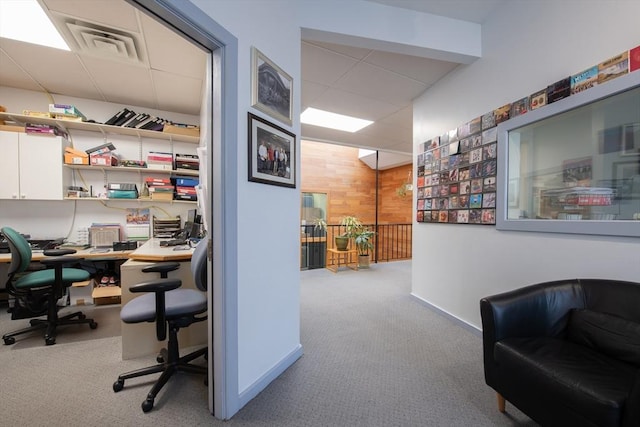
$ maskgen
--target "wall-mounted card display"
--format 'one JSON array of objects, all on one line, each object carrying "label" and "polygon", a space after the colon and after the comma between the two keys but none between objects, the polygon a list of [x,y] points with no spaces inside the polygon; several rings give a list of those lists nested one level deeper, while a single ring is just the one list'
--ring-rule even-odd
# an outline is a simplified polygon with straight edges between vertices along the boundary
[{"label": "wall-mounted card display", "polygon": [[[454,223],[459,224],[495,224],[496,180],[497,164],[496,123],[494,110],[467,123],[445,134],[420,144],[425,151],[417,154],[417,213],[416,218],[418,222]],[[508,118],[509,106],[505,106],[506,111]]]},{"label": "wall-mounted card display", "polygon": [[[417,175],[417,221],[428,223],[486,224],[496,224],[497,163],[497,128],[498,124],[618,77],[627,73],[640,70],[640,45],[610,58],[579,73],[567,77],[531,94],[473,119],[444,134],[419,144],[416,162]],[[591,166],[583,164],[582,158],[563,164],[565,179],[581,179],[577,174],[591,173]],[[602,150],[612,151],[605,139]]]}]

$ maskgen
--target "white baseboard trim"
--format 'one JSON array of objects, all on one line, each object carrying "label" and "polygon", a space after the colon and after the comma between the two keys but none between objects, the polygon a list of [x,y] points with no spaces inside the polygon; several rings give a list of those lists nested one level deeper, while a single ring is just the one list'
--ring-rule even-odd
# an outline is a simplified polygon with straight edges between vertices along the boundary
[{"label": "white baseboard trim", "polygon": [[411,296],[424,306],[432,310],[467,330],[480,337],[482,336],[482,332],[479,328],[449,313],[437,306],[418,296],[413,293],[410,293]]},{"label": "white baseboard trim", "polygon": [[264,374],[252,384],[239,394],[239,408],[243,407],[263,390],[275,379],[280,375],[294,363],[303,355],[303,349],[300,343],[295,349],[286,356],[272,368]]}]

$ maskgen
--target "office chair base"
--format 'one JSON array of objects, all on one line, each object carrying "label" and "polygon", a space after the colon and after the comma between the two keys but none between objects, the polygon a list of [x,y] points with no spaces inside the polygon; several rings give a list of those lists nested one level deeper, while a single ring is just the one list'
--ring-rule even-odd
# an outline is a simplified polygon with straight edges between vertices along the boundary
[{"label": "office chair base", "polygon": [[171,351],[166,349],[162,349],[158,359],[162,358],[165,362],[148,367],[136,370],[120,375],[117,380],[113,385],[114,392],[118,392],[123,389],[125,380],[156,373],[161,372],[160,376],[156,381],[144,402],[141,405],[143,412],[148,412],[153,409],[155,398],[162,388],[175,373],[180,371],[201,374],[205,374],[205,384],[207,384],[206,375],[208,371],[206,367],[193,365],[188,362],[207,354],[207,348],[203,348],[179,358],[171,357]]},{"label": "office chair base", "polygon": [[33,319],[29,322],[31,326],[4,335],[3,340],[5,345],[10,345],[15,343],[15,337],[27,333],[43,329],[46,329],[44,337],[46,345],[51,345],[55,344],[57,327],[62,325],[81,324],[88,324],[91,329],[96,329],[99,324],[92,319],[87,319],[85,314],[81,312],[76,312],[61,317],[57,317],[53,320],[43,319]]}]

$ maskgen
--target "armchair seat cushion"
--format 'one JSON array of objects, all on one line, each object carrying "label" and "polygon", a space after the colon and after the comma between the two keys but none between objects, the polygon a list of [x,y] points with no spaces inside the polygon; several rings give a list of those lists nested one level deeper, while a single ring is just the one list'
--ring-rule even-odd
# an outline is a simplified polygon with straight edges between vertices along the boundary
[{"label": "armchair seat cushion", "polygon": [[[165,293],[166,318],[169,320],[187,315],[194,315],[202,313],[207,310],[207,301],[204,293],[191,289],[175,289]],[[129,301],[121,310],[121,320],[127,323],[154,322],[156,317],[155,293],[147,293]]]},{"label": "armchair seat cushion", "polygon": [[494,348],[495,361],[506,372],[518,372],[518,380],[522,385],[522,394],[528,394],[531,399],[553,403],[561,402],[567,411],[577,415],[596,425],[620,425],[624,406],[635,381],[636,367],[608,356],[591,348],[560,338],[549,337],[519,338],[511,337],[497,342]]},{"label": "armchair seat cushion", "polygon": [[[14,285],[17,289],[38,288],[36,287],[50,286],[54,283],[55,273],[54,269],[46,269],[27,274],[16,280]],[[62,270],[63,274],[63,284],[68,287],[71,283],[84,281],[89,279],[90,275],[87,271],[81,269],[71,268],[65,268]]]}]

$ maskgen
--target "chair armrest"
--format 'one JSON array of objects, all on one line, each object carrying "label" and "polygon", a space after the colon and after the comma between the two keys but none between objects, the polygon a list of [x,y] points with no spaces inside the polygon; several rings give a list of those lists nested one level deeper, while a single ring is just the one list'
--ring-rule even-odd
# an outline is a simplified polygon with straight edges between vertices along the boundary
[{"label": "chair armrest", "polygon": [[140,283],[130,287],[129,291],[134,293],[147,292],[166,292],[175,289],[179,288],[181,285],[181,279],[158,279],[156,280]]},{"label": "chair armrest", "polygon": [[45,265],[50,266],[54,266],[62,265],[67,263],[79,261],[83,259],[82,257],[70,256],[48,256],[48,257],[41,259],[39,262]]},{"label": "chair armrest", "polygon": [[75,249],[47,249],[42,252],[46,256],[61,256],[66,255],[73,254],[77,252]]}]

